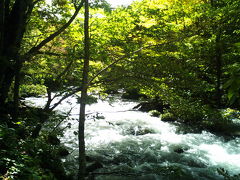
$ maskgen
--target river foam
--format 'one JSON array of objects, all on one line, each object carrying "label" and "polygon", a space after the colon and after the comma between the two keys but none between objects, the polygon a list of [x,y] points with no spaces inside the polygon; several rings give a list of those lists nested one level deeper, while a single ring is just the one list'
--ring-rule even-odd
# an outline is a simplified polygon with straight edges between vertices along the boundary
[{"label": "river foam", "polygon": [[[108,179],[144,179],[148,180],[155,179],[176,179],[175,175],[180,179],[186,179],[187,175],[189,179],[193,179],[206,180],[211,179],[218,180],[224,178],[217,173],[217,168],[224,168],[231,174],[238,174],[240,171],[240,139],[238,138],[227,141],[222,138],[208,132],[204,131],[200,133],[184,133],[186,134],[177,133],[177,126],[166,122],[162,122],[159,118],[152,117],[147,113],[132,110],[138,103],[124,100],[117,97],[105,100],[98,99],[98,103],[87,106],[87,116],[85,137],[87,154],[104,165],[105,167],[96,171],[107,173],[111,175],[98,175],[97,179],[107,180]],[[76,120],[78,117],[79,105],[76,105],[76,98],[72,97],[62,103],[57,110],[66,111],[73,107],[71,114],[71,128],[67,129],[62,140],[67,147],[73,150],[72,157],[77,158],[77,137],[76,133],[78,124]],[[42,106],[45,100],[37,98],[28,99],[36,105]],[[123,172],[119,174],[112,174],[109,172]]]}]

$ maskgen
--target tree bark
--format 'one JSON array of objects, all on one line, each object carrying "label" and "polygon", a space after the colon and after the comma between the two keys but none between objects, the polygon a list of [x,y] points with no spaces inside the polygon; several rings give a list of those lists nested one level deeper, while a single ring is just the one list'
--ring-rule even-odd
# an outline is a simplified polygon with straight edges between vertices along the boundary
[{"label": "tree bark", "polygon": [[21,65],[19,61],[19,59],[17,59],[16,66],[15,78],[14,85],[14,100],[13,98],[14,108],[13,106],[14,110],[13,113],[12,117],[13,115],[13,120],[17,121],[19,112],[19,95],[20,79],[20,75]]},{"label": "tree bark", "polygon": [[3,26],[1,29],[2,31],[1,44],[2,42],[0,53],[1,51],[1,59],[0,90],[0,106],[4,106],[6,99],[7,99],[9,90],[18,69],[18,68],[19,52],[21,45],[27,22],[27,15],[33,4],[33,0],[26,0],[24,1],[20,0],[16,0],[12,7],[12,11],[9,11],[10,1],[6,0],[4,2],[4,12],[1,13],[3,18],[2,20]]},{"label": "tree bark", "polygon": [[66,29],[73,21],[76,17],[78,13],[83,5],[84,0],[82,0],[76,9],[73,15],[66,24],[62,26],[59,30],[52,34],[40,43],[35,47],[31,48],[29,52],[22,56],[21,57],[19,53],[21,46],[22,40],[28,20],[35,5],[39,0],[33,2],[33,0],[15,0],[10,12],[10,0],[1,0],[0,5],[0,110],[4,108],[7,100],[10,87],[18,70],[15,68],[18,66],[17,61],[19,57],[20,64],[20,68],[24,62],[28,60],[37,53],[39,49],[43,47],[44,45],[52,40]]},{"label": "tree bark", "polygon": [[[214,102],[215,100],[215,105],[217,108],[221,108],[222,104],[222,91],[221,87],[222,83],[221,84],[222,74],[222,53],[223,55],[222,43],[223,43],[221,39],[222,33],[221,27],[221,23],[217,24],[215,23],[217,22],[213,22],[213,27],[212,25],[213,32],[216,32],[215,47],[213,61],[215,70],[216,68],[215,75],[216,80],[215,85],[215,95]],[[213,9],[216,10],[217,10],[218,6],[218,1],[216,0],[211,0],[210,2]]]},{"label": "tree bark", "polygon": [[85,10],[84,17],[84,63],[83,72],[82,87],[80,103],[79,123],[78,135],[79,145],[79,165],[78,180],[83,180],[85,179],[86,171],[86,166],[85,147],[84,127],[85,125],[85,111],[87,94],[88,86],[88,75],[89,69],[90,51],[90,47],[89,28],[89,5],[88,0],[85,0],[85,6],[84,4]]},{"label": "tree bark", "polygon": [[218,104],[216,104],[219,109],[221,106],[222,93],[221,86],[222,70],[222,53],[221,36],[221,32],[219,32],[217,33],[216,42],[215,53],[216,69],[216,103]]},{"label": "tree bark", "polygon": [[[5,11],[5,1],[3,0],[1,1],[0,2],[0,59],[2,55],[3,42],[4,34],[4,27]],[[1,62],[1,58],[0,60]]]}]

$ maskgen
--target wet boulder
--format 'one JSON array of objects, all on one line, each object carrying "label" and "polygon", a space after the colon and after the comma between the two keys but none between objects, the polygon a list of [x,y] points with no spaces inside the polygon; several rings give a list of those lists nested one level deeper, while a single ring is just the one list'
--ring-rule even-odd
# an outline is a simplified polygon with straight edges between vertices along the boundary
[{"label": "wet boulder", "polygon": [[94,161],[96,162],[93,162],[87,166],[86,170],[87,174],[101,168],[103,168],[102,162],[101,164],[99,161]]},{"label": "wet boulder", "polygon": [[124,93],[122,95],[123,100],[124,99],[139,100],[141,98],[146,98],[146,95],[139,93],[139,91],[135,89],[131,89],[133,90],[128,90]]},{"label": "wet boulder", "polygon": [[185,153],[188,149],[189,151],[189,147],[184,145],[179,145],[175,146],[172,146],[172,151],[178,154],[180,154]]},{"label": "wet boulder", "polygon": [[182,148],[176,148],[178,149],[174,149],[174,153],[175,152],[179,154],[184,153],[186,151]]},{"label": "wet boulder", "polygon": [[160,113],[161,113],[165,112],[163,111],[170,108],[170,106],[166,104],[162,104],[164,103],[160,101],[161,102],[155,101],[151,101],[153,102],[142,102],[133,108],[134,109],[144,112],[147,112],[155,110],[156,111]]},{"label": "wet boulder", "polygon": [[154,110],[154,108],[151,103],[147,102],[141,102],[141,103],[134,107],[133,109],[134,109],[144,112],[148,112],[152,110]]},{"label": "wet boulder", "polygon": [[86,155],[86,161],[88,162],[92,162],[96,160],[93,158],[93,157]]},{"label": "wet boulder", "polygon": [[125,131],[126,134],[138,136],[148,134],[153,134],[154,132],[153,130],[146,127],[137,126],[133,126],[131,127]]}]

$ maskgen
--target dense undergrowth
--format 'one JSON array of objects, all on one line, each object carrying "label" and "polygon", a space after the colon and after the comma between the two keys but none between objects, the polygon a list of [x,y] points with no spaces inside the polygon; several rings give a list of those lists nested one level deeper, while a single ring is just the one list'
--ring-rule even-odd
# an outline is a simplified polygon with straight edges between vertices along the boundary
[{"label": "dense undergrowth", "polygon": [[[39,180],[46,179],[44,180],[65,179],[72,179],[66,175],[65,170],[62,164],[61,158],[69,154],[68,150],[61,144],[58,137],[62,135],[63,129],[59,127],[59,123],[66,119],[66,115],[54,112],[50,114],[46,114],[42,109],[38,108],[23,106],[20,110],[21,117],[20,115],[18,120],[14,122],[8,117],[0,117],[5,118],[5,122],[10,122],[5,124],[1,123],[0,126],[0,144],[1,148],[0,153],[1,158],[0,165],[0,175],[1,179],[6,180]],[[49,115],[50,119],[44,126],[41,132],[37,137],[33,137],[33,133],[36,126],[41,120],[42,116],[48,117]]]}]

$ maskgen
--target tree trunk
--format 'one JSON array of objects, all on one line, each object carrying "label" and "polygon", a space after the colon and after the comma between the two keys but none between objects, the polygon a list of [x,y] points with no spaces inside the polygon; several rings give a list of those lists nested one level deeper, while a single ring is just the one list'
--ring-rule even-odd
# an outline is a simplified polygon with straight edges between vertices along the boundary
[{"label": "tree trunk", "polygon": [[9,12],[9,0],[5,0],[3,5],[2,3],[0,9],[5,11],[0,13],[1,20],[0,20],[3,25],[1,28],[1,43],[0,50],[1,54],[0,58],[1,62],[0,63],[1,67],[0,80],[0,107],[4,107],[6,100],[7,100],[10,87],[18,70],[19,65],[17,61],[19,60],[18,58],[20,57],[19,52],[21,45],[22,40],[25,30],[27,22],[27,16],[29,9],[33,4],[33,0],[28,0],[24,1],[20,0],[16,0],[12,7],[11,12]]},{"label": "tree trunk", "polygon": [[2,55],[3,41],[4,33],[4,23],[5,15],[5,11],[4,2],[5,4],[4,0],[1,0],[0,3],[0,62],[2,59],[1,60]]},{"label": "tree trunk", "polygon": [[21,47],[22,39],[25,32],[26,25],[33,9],[37,2],[41,0],[17,0],[13,1],[13,5],[10,11],[10,0],[0,0],[0,61],[0,112],[4,110],[5,104],[7,100],[10,87],[13,81],[17,71],[16,66],[17,68],[17,58],[19,58],[20,63],[20,67],[26,61],[36,54],[37,51],[64,31],[73,21],[76,17],[78,13],[83,5],[83,0],[80,3],[76,9],[73,15],[66,24],[65,24],[59,29],[41,42],[35,47],[31,48],[29,52],[24,55],[20,56],[19,52]]},{"label": "tree trunk", "polygon": [[90,51],[90,47],[89,28],[89,7],[88,0],[85,0],[85,12],[84,17],[85,15],[84,24],[84,63],[83,72],[82,87],[80,103],[79,123],[79,130],[78,134],[79,142],[79,165],[78,180],[83,180],[85,179],[86,171],[86,166],[85,147],[84,131],[85,121],[85,110],[87,94],[88,86],[88,77],[89,67]]},{"label": "tree trunk", "polygon": [[221,32],[219,32],[217,33],[216,42],[215,54],[216,66],[216,103],[218,104],[216,104],[219,109],[221,106],[222,93],[221,86],[222,70],[222,53],[221,36]]},{"label": "tree trunk", "polygon": [[15,78],[14,85],[14,100],[13,98],[14,104],[14,109],[13,113],[12,117],[13,115],[13,120],[17,121],[18,117],[19,109],[19,95],[20,79],[20,75],[21,65],[19,59],[17,59],[16,66]]}]

